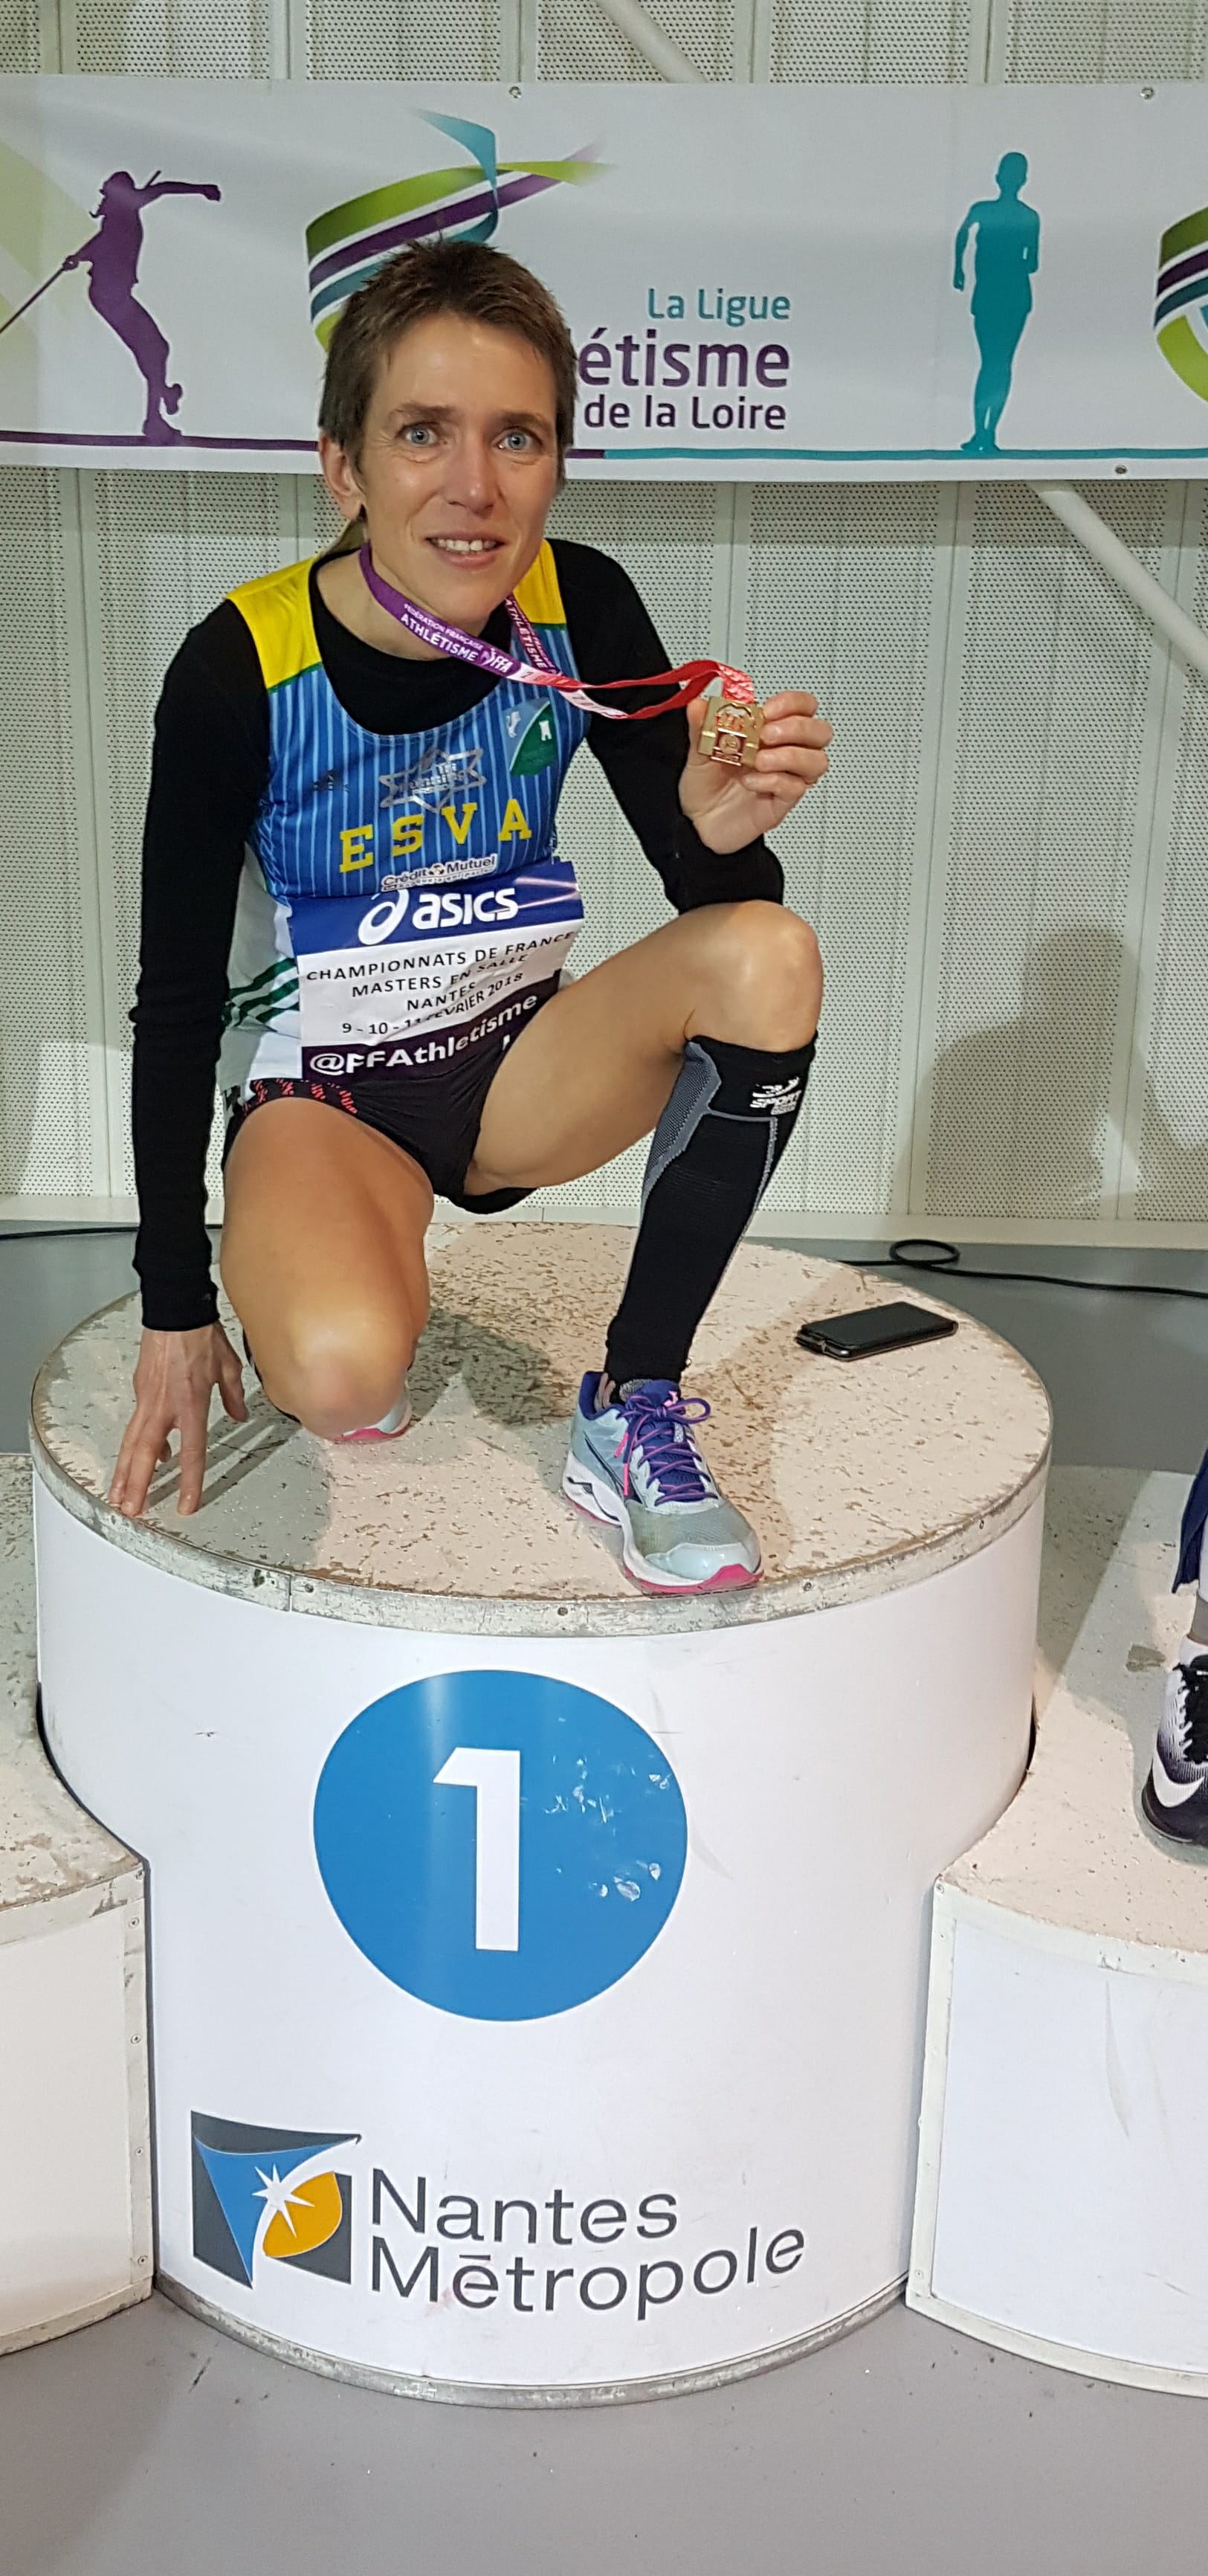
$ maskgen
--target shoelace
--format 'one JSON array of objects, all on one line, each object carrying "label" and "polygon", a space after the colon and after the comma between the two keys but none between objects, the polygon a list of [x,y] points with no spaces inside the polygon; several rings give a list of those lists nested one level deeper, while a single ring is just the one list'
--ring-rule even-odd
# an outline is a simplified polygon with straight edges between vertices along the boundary
[{"label": "shoelace", "polygon": [[1182,1666],[1185,1682],[1182,1728],[1184,1759],[1193,1764],[1208,1764],[1208,1655],[1198,1655]]},{"label": "shoelace", "polygon": [[630,1491],[630,1461],[634,1448],[640,1444],[645,1463],[658,1484],[662,1499],[685,1503],[712,1499],[715,1488],[691,1439],[685,1436],[686,1427],[708,1420],[712,1408],[701,1398],[684,1399],[677,1391],[665,1397],[651,1389],[639,1388],[620,1408],[625,1429],[618,1453],[624,1463],[623,1492]]}]

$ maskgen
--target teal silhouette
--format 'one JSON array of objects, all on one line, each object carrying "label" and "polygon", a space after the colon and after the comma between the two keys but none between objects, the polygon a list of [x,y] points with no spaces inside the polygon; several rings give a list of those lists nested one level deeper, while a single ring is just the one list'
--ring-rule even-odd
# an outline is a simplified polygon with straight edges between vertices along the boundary
[{"label": "teal silhouette", "polygon": [[1013,151],[1003,157],[996,174],[998,198],[974,202],[962,222],[955,243],[954,288],[959,293],[965,288],[965,255],[971,233],[977,232],[971,310],[981,363],[973,397],[974,429],[962,452],[973,456],[997,453],[997,429],[1010,393],[1015,355],[1033,305],[1031,280],[1039,266],[1040,218],[1034,209],[1022,202],[1021,191],[1029,173],[1025,155]]}]

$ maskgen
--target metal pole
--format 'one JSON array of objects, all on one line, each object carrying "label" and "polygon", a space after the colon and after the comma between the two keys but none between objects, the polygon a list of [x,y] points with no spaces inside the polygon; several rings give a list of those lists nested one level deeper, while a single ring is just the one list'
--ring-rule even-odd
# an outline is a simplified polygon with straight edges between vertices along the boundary
[{"label": "metal pole", "polygon": [[1175,649],[1204,679],[1208,680],[1208,634],[1172,599],[1098,513],[1080,494],[1065,484],[1034,484],[1037,497],[1048,507]]},{"label": "metal pole", "polygon": [[674,42],[651,19],[638,0],[596,0],[596,4],[635,48],[667,82],[702,83],[705,77]]},{"label": "metal pole", "polygon": [[0,324],[0,334],[13,326],[65,272],[67,264],[66,260]]}]

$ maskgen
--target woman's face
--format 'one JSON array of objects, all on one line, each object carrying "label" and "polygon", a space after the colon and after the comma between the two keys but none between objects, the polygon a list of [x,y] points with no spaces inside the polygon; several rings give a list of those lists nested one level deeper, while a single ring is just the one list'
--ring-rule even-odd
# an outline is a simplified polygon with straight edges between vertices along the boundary
[{"label": "woman's face", "polygon": [[358,463],[322,435],[319,452],[326,480],[346,520],[363,508],[375,564],[404,594],[467,632],[478,632],[536,559],[558,482],[554,380],[548,361],[517,335],[450,314],[438,314],[415,324],[395,345],[373,391]]}]

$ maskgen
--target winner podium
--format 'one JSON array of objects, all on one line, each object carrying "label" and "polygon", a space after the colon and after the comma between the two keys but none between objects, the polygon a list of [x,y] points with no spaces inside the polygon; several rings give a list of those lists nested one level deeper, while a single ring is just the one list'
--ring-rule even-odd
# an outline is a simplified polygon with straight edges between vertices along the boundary
[{"label": "winner podium", "polygon": [[158,1471],[144,1520],[125,1522],[102,1499],[128,1405],[138,1325],[132,1300],[89,1320],[46,1363],[33,1408],[40,1670],[47,1744],[75,1797],[147,1867],[159,2281],[176,2300],[260,2346],[344,2378],[445,2399],[550,2404],[639,2397],[735,2378],[822,2343],[895,2297],[908,2267],[932,1887],[1010,1803],[1027,1763],[1049,1408],[1023,1360],[969,1318],[951,1338],[844,1367],[796,1348],[799,1322],[898,1292],[842,1267],[763,1247],[741,1249],[699,1337],[689,1383],[714,1409],[703,1442],[720,1483],[761,1530],[766,1575],[753,1591],[654,1600],[630,1587],[613,1544],[566,1507],[559,1486],[578,1373],[597,1360],[629,1250],[624,1229],[517,1223],[437,1227],[432,1238],[433,1313],[412,1374],[417,1422],[398,1443],[325,1447],[249,1391],[249,1423],[214,1422],[203,1509],[179,1521],[172,1468]]}]

